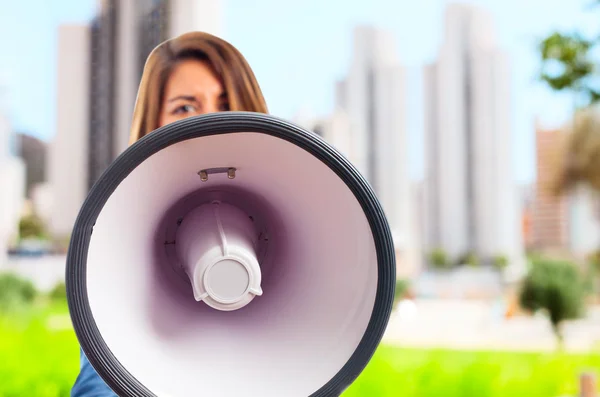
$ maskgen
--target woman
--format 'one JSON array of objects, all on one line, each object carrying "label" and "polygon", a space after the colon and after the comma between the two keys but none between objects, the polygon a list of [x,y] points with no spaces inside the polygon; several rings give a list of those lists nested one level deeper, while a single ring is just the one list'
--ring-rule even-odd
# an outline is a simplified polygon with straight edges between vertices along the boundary
[{"label": "woman", "polygon": [[[267,113],[267,108],[263,95],[251,69],[239,51],[226,41],[205,33],[191,32],[162,43],[150,53],[144,69],[134,111],[130,137],[130,144],[156,129],[172,122],[191,116],[221,111],[234,110]],[[97,397],[116,396],[98,375],[82,352],[80,371],[71,392],[72,397],[92,396]]]}]

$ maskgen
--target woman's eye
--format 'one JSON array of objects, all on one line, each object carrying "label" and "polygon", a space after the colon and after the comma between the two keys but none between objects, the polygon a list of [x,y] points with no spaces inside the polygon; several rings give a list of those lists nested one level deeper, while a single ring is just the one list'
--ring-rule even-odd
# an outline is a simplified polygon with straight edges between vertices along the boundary
[{"label": "woman's eye", "polygon": [[188,104],[177,107],[173,112],[175,114],[183,114],[193,112],[196,110],[194,106]]},{"label": "woman's eye", "polygon": [[218,109],[219,107],[219,111],[228,111],[229,109],[229,104],[227,103],[221,103],[220,105],[219,103]]}]

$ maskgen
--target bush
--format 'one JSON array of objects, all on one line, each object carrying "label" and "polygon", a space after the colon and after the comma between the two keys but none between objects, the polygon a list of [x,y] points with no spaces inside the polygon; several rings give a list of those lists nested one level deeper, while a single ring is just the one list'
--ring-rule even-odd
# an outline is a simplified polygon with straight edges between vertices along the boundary
[{"label": "bush", "polygon": [[0,275],[0,312],[6,312],[21,308],[32,303],[37,296],[37,292],[34,286],[31,282],[20,277],[12,273],[4,273]]},{"label": "bush", "polygon": [[560,347],[563,341],[562,325],[565,320],[576,319],[583,315],[584,307],[584,281],[578,269],[572,264],[568,262],[552,260],[539,260],[532,263],[532,267],[523,282],[519,296],[521,306],[525,309],[534,312],[541,310],[545,311],[548,316]]},{"label": "bush", "polygon": [[500,270],[504,270],[508,265],[508,259],[506,256],[502,255],[497,255],[493,257],[492,262],[493,266],[497,269]]},{"label": "bush", "polygon": [[65,282],[60,282],[50,291],[49,296],[49,297],[52,301],[63,302],[67,300],[66,286]]},{"label": "bush", "polygon": [[42,220],[38,217],[34,215],[28,215],[20,219],[19,225],[19,233],[21,239],[27,239],[31,238],[38,239],[46,239],[47,235],[45,226]]},{"label": "bush", "polygon": [[431,251],[428,256],[429,264],[438,269],[449,268],[450,266],[450,262],[446,253],[444,250],[438,248]]},{"label": "bush", "polygon": [[400,279],[396,281],[395,295],[394,300],[396,303],[399,299],[400,300],[406,296],[410,287],[410,283],[409,280],[404,279]]},{"label": "bush", "polygon": [[480,260],[476,253],[472,252],[467,252],[459,257],[456,261],[456,266],[460,266],[465,265],[472,267],[478,267],[480,263]]}]

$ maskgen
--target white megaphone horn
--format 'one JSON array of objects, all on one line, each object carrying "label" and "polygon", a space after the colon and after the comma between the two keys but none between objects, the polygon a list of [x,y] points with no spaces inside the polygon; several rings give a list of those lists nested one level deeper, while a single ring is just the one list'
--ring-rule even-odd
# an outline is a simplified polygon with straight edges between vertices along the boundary
[{"label": "white megaphone horn", "polygon": [[316,135],[282,119],[263,114],[243,112],[223,112],[192,117],[161,127],[130,146],[109,166],[90,191],[76,220],[67,257],[67,294],[73,324],[82,349],[100,377],[120,396],[261,396],[339,396],[362,372],[381,341],[392,310],[396,273],[394,249],[390,229],[381,206],[367,182],[341,154]]}]

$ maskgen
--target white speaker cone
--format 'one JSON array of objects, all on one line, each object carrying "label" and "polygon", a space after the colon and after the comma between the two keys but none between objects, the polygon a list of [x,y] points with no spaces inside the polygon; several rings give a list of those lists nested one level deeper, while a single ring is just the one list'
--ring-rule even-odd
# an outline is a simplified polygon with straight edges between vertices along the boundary
[{"label": "white speaker cone", "polygon": [[[391,236],[385,218],[370,188],[339,154],[311,134],[270,116],[239,113],[200,116],[179,122],[150,134],[125,152],[92,190],[75,228],[68,261],[67,288],[76,332],[90,361],[110,386],[124,396],[325,396],[338,395],[364,368],[382,337],[391,309],[395,279],[395,265]],[[203,174],[201,170],[236,168],[234,179],[226,173]]]}]

